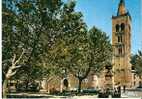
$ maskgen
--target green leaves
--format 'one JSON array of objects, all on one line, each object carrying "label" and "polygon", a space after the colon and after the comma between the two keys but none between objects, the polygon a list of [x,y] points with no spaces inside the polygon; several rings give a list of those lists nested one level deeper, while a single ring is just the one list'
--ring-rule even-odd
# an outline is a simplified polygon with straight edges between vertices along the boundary
[{"label": "green leaves", "polygon": [[98,64],[102,64],[103,67],[105,62],[106,63],[111,62],[112,54],[112,49],[108,36],[105,35],[107,34],[94,27],[89,31],[90,36],[89,34],[90,40],[90,44],[91,52],[93,55],[92,57],[93,59],[95,70],[97,69],[100,70],[99,68],[103,68]]},{"label": "green leaves", "polygon": [[130,61],[132,65],[132,66],[136,72],[136,73],[138,76],[142,76],[142,52],[141,51],[137,51],[139,52],[131,57],[131,61]]},{"label": "green leaves", "polygon": [[73,1],[69,1],[68,3],[64,5],[63,9],[65,12],[66,13],[70,13],[74,12],[75,4],[75,2]]},{"label": "green leaves", "polygon": [[3,36],[3,60],[10,60],[12,56],[15,52],[18,55],[20,55],[22,48],[26,49],[26,53],[23,59],[19,64],[27,65],[19,71],[19,76],[22,72],[25,78],[30,77],[34,79],[42,77],[49,77],[49,75],[56,75],[63,76],[63,73],[61,73],[65,68],[69,74],[70,73],[79,78],[85,79],[88,75],[90,71],[98,72],[106,62],[110,61],[111,55],[111,45],[108,37],[105,33],[94,27],[88,31],[87,25],[83,20],[83,14],[80,12],[75,12],[75,1],[70,1],[66,4],[59,0],[20,0],[15,0],[13,5],[15,9],[7,8],[7,2],[2,4],[6,6],[3,9],[3,32],[2,30]]}]

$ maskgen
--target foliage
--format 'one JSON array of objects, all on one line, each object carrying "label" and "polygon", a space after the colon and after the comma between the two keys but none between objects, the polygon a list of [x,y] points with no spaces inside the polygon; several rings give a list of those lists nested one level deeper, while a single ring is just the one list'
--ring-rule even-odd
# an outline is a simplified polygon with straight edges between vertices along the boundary
[{"label": "foliage", "polygon": [[88,31],[87,25],[83,20],[83,16],[81,12],[75,12],[75,2],[71,1],[64,3],[60,0],[3,0],[3,15],[2,13],[3,18],[2,31],[3,35],[2,40],[3,47],[2,51],[3,55],[3,76],[6,73],[11,63],[12,55],[15,54],[18,56],[20,56],[22,49],[26,50],[23,59],[18,63],[22,66],[17,71],[17,75],[13,76],[12,80],[13,79],[27,80],[27,81],[36,79],[40,80],[45,77],[49,78],[52,76],[57,75],[63,79],[67,74],[73,74],[79,81],[79,91],[81,90],[81,86],[82,80],[88,76],[91,71],[97,73],[103,69],[106,63],[110,62],[111,58],[111,45],[108,36],[103,32],[95,27],[94,27]]},{"label": "foliage", "polygon": [[132,56],[131,59],[131,63],[137,75],[141,77],[142,75],[142,51],[138,51],[138,53]]},{"label": "foliage", "polygon": [[79,12],[74,12],[75,3],[74,2],[70,2],[64,6],[63,12],[64,12],[62,16],[64,18],[62,23],[63,27],[63,31],[57,39],[57,40],[53,46],[52,46],[50,51],[49,52],[52,56],[51,55],[49,59],[51,60],[50,62],[60,68],[67,70],[68,74],[70,73],[77,77],[79,81],[79,92],[80,90],[82,80],[86,78],[89,75],[90,71],[97,72],[101,70],[105,65],[107,63],[111,61],[111,45],[108,36],[106,36],[106,34],[94,27],[89,31],[87,29],[86,25],[83,21],[82,18],[82,14]]},{"label": "foliage", "polygon": [[[54,36],[56,29],[55,31],[58,22],[58,18],[57,17],[59,13],[60,8],[62,4],[63,3],[59,0],[51,0],[53,1],[47,0],[3,0],[3,27],[2,31],[3,35],[2,40],[3,50],[2,48],[3,58],[3,77],[7,71],[8,67],[9,69],[11,59],[13,54],[20,55],[22,49],[25,49],[26,51],[25,55],[23,59],[20,63],[23,67],[19,70],[19,74],[21,74],[20,72],[24,72],[22,74],[26,75],[27,78],[32,76],[35,74],[35,78],[37,76],[33,71],[37,71],[41,72],[41,70],[36,68],[38,68],[35,63],[39,63],[40,58],[47,50],[48,49],[44,50],[46,45],[45,42],[48,42],[48,47],[50,47],[52,39]],[[42,40],[42,39],[44,35],[48,35],[47,39]],[[42,68],[42,67],[43,66],[39,67]]]},{"label": "foliage", "polygon": [[109,37],[107,36],[105,32],[103,32],[95,27],[93,27],[89,32],[89,36],[90,44],[91,48],[90,46],[90,51],[92,56],[91,57],[92,61],[91,65],[92,63],[93,69],[96,73],[97,72],[101,71],[104,67],[105,66],[111,62],[112,56],[112,47],[110,43]]}]

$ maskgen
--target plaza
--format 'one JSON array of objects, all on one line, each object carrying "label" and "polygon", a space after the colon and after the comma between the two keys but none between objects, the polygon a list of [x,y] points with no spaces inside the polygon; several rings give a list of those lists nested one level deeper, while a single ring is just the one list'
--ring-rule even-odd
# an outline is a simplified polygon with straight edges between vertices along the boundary
[{"label": "plaza", "polygon": [[[91,99],[98,98],[98,96],[96,95],[91,95],[93,96],[88,95],[78,96],[70,96],[72,95],[66,96],[61,96],[53,95],[49,95],[46,93],[11,93],[10,95],[14,97],[14,96],[18,98],[19,96],[19,98],[22,97],[29,98],[27,97],[34,98],[45,98],[54,99],[52,98],[61,99],[65,99],[63,98],[72,99]],[[126,91],[126,93],[123,93],[121,98],[138,98],[136,99],[140,98],[139,99],[142,97],[142,91]]]}]

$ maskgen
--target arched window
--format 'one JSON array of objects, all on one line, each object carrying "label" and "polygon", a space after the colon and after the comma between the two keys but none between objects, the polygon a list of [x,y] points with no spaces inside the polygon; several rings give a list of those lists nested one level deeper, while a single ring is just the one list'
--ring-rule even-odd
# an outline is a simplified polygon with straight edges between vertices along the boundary
[{"label": "arched window", "polygon": [[119,32],[119,25],[117,24],[115,28],[116,28],[116,32]]},{"label": "arched window", "polygon": [[125,24],[123,22],[121,25],[121,31],[124,31],[125,29]]}]

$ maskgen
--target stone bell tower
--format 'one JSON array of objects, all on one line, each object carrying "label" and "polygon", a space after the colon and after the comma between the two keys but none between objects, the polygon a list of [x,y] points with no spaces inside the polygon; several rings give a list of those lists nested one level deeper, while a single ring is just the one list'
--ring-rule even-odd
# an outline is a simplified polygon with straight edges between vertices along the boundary
[{"label": "stone bell tower", "polygon": [[113,16],[112,17],[112,38],[113,54],[113,59],[112,63],[113,65],[114,79],[113,81],[115,85],[118,84],[122,86],[131,87],[132,76],[131,69],[130,59],[131,51],[131,17],[129,13],[126,9],[124,0],[120,0],[118,7],[117,15]]}]

